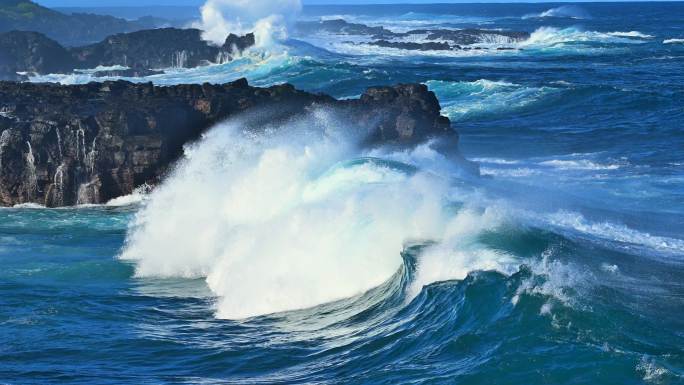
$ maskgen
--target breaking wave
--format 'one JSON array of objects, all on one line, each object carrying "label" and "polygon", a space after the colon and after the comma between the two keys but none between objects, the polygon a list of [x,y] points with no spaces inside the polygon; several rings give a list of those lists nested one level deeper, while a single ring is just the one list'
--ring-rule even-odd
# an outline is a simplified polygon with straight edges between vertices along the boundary
[{"label": "breaking wave", "polygon": [[495,114],[507,113],[521,109],[533,104],[544,100],[549,97],[560,93],[562,89],[550,87],[532,87],[501,81],[494,81],[481,79],[471,82],[429,81],[425,83],[438,97],[442,101],[443,113],[453,120],[462,120],[472,117]]},{"label": "breaking wave", "polygon": [[422,245],[425,249],[417,264],[418,268],[412,291],[415,296],[423,285],[439,280],[464,278],[468,272],[481,269],[507,271],[508,255],[486,248],[477,242],[478,233],[495,228],[505,221],[504,215],[495,209],[454,208],[450,196],[450,185],[445,177],[421,170],[419,166],[370,156],[356,146],[358,138],[329,111],[316,111],[307,117],[287,123],[284,127],[260,127],[257,132],[245,130],[245,122],[236,120],[214,127],[202,140],[186,149],[186,156],[172,175],[151,194],[131,226],[121,258],[136,262],[136,274],[141,277],[205,277],[209,287],[219,298],[216,311],[218,317],[234,319],[309,307],[354,296],[383,284],[402,267],[402,251],[409,245]]},{"label": "breaking wave", "polygon": [[288,28],[294,21],[301,10],[302,5],[300,0],[253,0],[248,2],[227,0],[208,0],[201,8],[201,21],[194,26],[203,30],[203,38],[218,45],[223,44],[226,38],[230,33],[243,34],[251,32],[255,33],[256,46],[263,49],[271,47],[277,42],[287,38]]},{"label": "breaking wave", "polygon": [[608,43],[639,43],[644,41],[640,39],[650,38],[650,36],[639,33],[635,31],[627,32],[614,32],[606,33],[594,31],[586,31],[577,27],[562,28],[550,27],[540,27],[531,34],[530,38],[520,44],[524,47],[548,47],[566,43],[581,43],[585,42]]}]

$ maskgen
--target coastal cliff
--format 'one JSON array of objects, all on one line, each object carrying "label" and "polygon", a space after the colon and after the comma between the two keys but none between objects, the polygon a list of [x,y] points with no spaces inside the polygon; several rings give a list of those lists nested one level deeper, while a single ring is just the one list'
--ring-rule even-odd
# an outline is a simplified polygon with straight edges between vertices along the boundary
[{"label": "coastal cliff", "polygon": [[0,205],[9,206],[25,203],[37,203],[51,207],[105,202],[116,197],[129,194],[138,186],[158,183],[172,164],[183,153],[183,145],[197,138],[211,126],[227,118],[250,112],[267,116],[269,120],[290,118],[305,112],[314,106],[329,107],[343,116],[348,123],[367,132],[365,145],[392,144],[411,146],[434,137],[443,137],[455,150],[457,136],[448,119],[440,115],[440,105],[434,94],[423,85],[414,84],[369,88],[359,99],[336,100],[326,95],[306,93],[286,84],[264,88],[250,87],[244,79],[221,85],[181,85],[165,87],[121,81],[69,86],[65,85],[0,82]]},{"label": "coastal cliff", "polygon": [[255,44],[255,36],[251,33],[241,36],[230,34],[222,46],[215,46],[202,39],[202,31],[194,29],[160,28],[113,35],[98,43],[80,47],[68,48],[40,33],[24,31],[12,31],[0,34],[0,80],[23,80],[16,72],[45,74],[50,73],[70,73],[78,69],[88,69],[100,66],[122,66],[130,68],[129,72],[117,73],[106,72],[102,75],[148,75],[152,69],[173,68],[188,68],[214,63],[221,63],[232,60],[234,56]]}]

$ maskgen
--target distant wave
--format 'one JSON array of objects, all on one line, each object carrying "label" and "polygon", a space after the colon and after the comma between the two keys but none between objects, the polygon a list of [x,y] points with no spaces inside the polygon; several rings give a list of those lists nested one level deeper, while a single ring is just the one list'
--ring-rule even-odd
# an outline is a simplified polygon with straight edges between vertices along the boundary
[{"label": "distant wave", "polygon": [[608,35],[618,37],[629,37],[647,39],[652,39],[654,36],[642,33],[638,31],[621,32],[617,31],[619,32],[611,32],[607,33]]},{"label": "distant wave", "polygon": [[519,162],[518,160],[514,160],[499,158],[481,157],[479,158],[471,158],[472,161],[482,163],[496,164],[503,165],[518,164]]},{"label": "distant wave", "polygon": [[598,160],[591,154],[572,154],[555,159],[540,159],[518,160],[511,160],[496,158],[474,158],[472,160],[482,164],[481,171],[483,174],[510,178],[520,178],[537,175],[542,176],[557,176],[559,171],[571,173],[583,172],[585,171],[589,172],[593,175],[599,172],[603,173],[616,171],[630,166],[628,159],[610,159]]},{"label": "distant wave", "polygon": [[549,224],[571,229],[580,233],[616,242],[643,246],[651,249],[679,254],[684,252],[684,240],[672,238],[657,236],[630,228],[622,224],[609,222],[595,222],[587,219],[579,213],[561,210],[546,217]]},{"label": "distant wave", "polygon": [[594,31],[588,31],[575,27],[563,28],[563,29],[552,27],[540,27],[532,33],[529,39],[520,44],[523,46],[534,47],[546,47],[564,43],[585,42],[612,43],[639,43],[643,40],[637,40],[633,38],[643,39],[648,36],[637,31],[623,32],[614,32],[606,33]]},{"label": "distant wave", "polygon": [[598,163],[585,159],[580,159],[578,160],[554,160],[544,161],[540,163],[541,165],[554,167],[555,168],[569,170],[615,170],[620,168],[622,166],[619,164],[604,164]]},{"label": "distant wave", "polygon": [[509,178],[523,178],[531,176],[540,174],[541,172],[537,170],[527,167],[515,168],[501,168],[485,167],[481,167],[481,174],[483,175],[500,177]]},{"label": "distant wave", "polygon": [[684,38],[674,38],[670,39],[667,39],[663,41],[663,44],[684,44]]},{"label": "distant wave", "polygon": [[431,90],[435,92],[442,103],[444,113],[452,119],[458,120],[473,116],[481,116],[487,114],[510,112],[527,106],[531,104],[542,100],[547,97],[560,92],[561,88],[545,87],[532,87],[501,81],[493,81],[484,79],[470,82],[454,82],[433,80],[426,83]]},{"label": "distant wave", "polygon": [[532,18],[549,18],[553,17],[558,18],[589,19],[591,16],[583,9],[574,5],[565,5],[559,7],[553,8],[537,14],[530,14],[523,16],[523,19]]}]

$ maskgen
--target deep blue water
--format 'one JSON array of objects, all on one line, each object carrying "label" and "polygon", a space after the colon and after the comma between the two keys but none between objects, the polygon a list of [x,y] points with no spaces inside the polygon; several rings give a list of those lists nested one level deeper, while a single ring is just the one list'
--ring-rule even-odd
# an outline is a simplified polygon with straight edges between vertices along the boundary
[{"label": "deep blue water", "polygon": [[[421,81],[434,91],[461,136],[460,152],[480,164],[482,178],[465,177],[428,149],[405,153],[347,151],[330,156],[317,141],[310,146],[235,142],[229,128],[219,127],[196,148],[183,170],[142,204],[63,209],[9,208],[0,211],[0,383],[259,383],[684,384],[684,45],[671,39],[684,39],[683,3],[597,3],[593,4],[507,4],[327,6],[305,8],[300,19],[338,18],[400,30],[426,27],[511,29],[533,32],[518,50],[469,53],[419,53],[353,44],[350,36],[299,36],[295,33],[271,55],[200,69],[178,70],[144,79],[161,84],[231,80],[244,75],[257,86],[289,81],[299,88],[344,97],[358,96],[367,86]],[[366,287],[371,280],[355,279],[370,271],[387,272],[386,264],[364,265],[365,249],[385,253],[385,245],[394,250],[388,263],[397,272],[378,287],[354,297],[311,307],[311,298],[340,298],[336,288]],[[220,144],[245,144],[244,170],[208,160],[235,155]],[[441,214],[411,205],[414,197],[426,202],[440,189]],[[78,76],[51,75],[37,79],[76,82],[92,80],[85,74]],[[441,236],[415,243],[413,226]]]}]

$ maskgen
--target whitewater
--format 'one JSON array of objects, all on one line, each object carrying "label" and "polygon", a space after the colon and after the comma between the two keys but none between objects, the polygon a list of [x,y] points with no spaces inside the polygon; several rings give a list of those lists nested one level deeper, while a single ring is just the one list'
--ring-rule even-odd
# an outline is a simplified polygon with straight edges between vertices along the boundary
[{"label": "whitewater", "polygon": [[[303,6],[294,0],[248,3],[211,0],[199,11],[194,26],[204,29],[206,39],[220,41],[225,31],[257,31],[258,44],[233,61],[194,68],[166,68],[162,74],[124,80],[162,85],[230,81],[243,77],[257,87],[289,82],[298,88],[342,98],[358,97],[368,86],[420,82],[434,92],[459,135],[458,151],[468,164],[434,140],[409,148],[368,144],[363,133],[334,108],[316,108],[288,121],[270,121],[268,109],[222,122],[185,147],[182,155],[159,186],[140,186],[133,194],[99,205],[49,209],[34,205],[0,209],[0,343],[0,383],[317,383],[684,384],[684,174],[684,74],[684,45],[679,44],[684,8],[680,3],[504,4],[446,4],[355,6]],[[303,33],[301,25],[331,20],[383,27],[395,33],[427,29],[459,30],[486,29],[491,33],[465,50],[415,50],[373,45],[373,36],[326,31]],[[31,77],[32,81],[70,84],[119,78],[94,78],[94,70]],[[395,38],[400,42],[427,43],[428,32]],[[500,37],[495,31],[523,31],[525,38]]]}]

